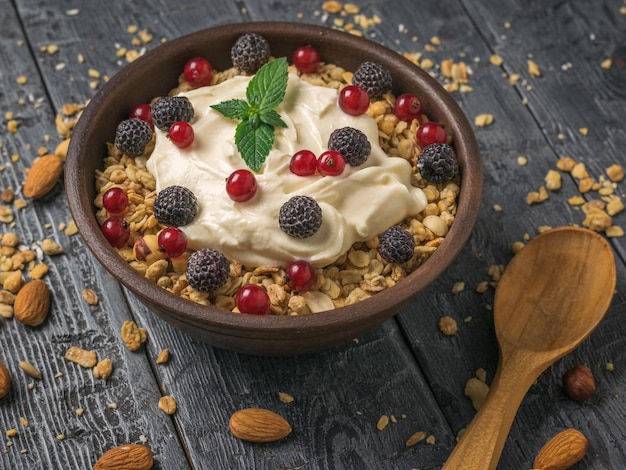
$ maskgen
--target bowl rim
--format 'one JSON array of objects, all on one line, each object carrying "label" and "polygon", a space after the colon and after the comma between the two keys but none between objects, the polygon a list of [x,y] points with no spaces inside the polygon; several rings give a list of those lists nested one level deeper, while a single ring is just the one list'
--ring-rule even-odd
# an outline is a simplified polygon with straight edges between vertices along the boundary
[{"label": "bowl rim", "polygon": [[[438,277],[455,259],[468,241],[478,215],[482,190],[482,161],[476,139],[471,126],[457,102],[434,78],[400,54],[374,41],[325,26],[284,21],[261,21],[219,25],[187,34],[161,44],[117,72],[94,96],[84,110],[74,129],[67,154],[65,176],[65,188],[71,214],[86,245],[104,268],[118,281],[136,295],[160,310],[174,312],[178,322],[203,329],[241,337],[274,338],[312,337],[333,327],[339,328],[371,321],[374,326],[387,318],[376,318],[378,313],[389,309],[390,303],[397,302],[397,310],[386,317],[392,316],[418,293]],[[204,40],[224,34],[235,35],[253,32],[262,35],[275,35],[277,30],[331,42],[335,41],[358,50],[367,49],[368,60],[385,63],[390,61],[393,53],[394,68],[411,77],[417,89],[429,89],[438,121],[445,121],[450,133],[455,137],[454,143],[457,153],[472,159],[473,172],[467,173],[467,162],[460,160],[461,182],[455,220],[439,248],[419,267],[396,285],[354,304],[323,312],[306,315],[269,315],[261,316],[236,314],[213,307],[201,305],[165,290],[136,272],[108,243],[99,229],[93,204],[84,193],[88,184],[93,185],[95,176],[86,174],[80,162],[81,155],[85,152],[90,128],[89,123],[116,88],[145,65],[158,61],[158,56],[191,41]],[[469,200],[472,193],[479,201]]]}]

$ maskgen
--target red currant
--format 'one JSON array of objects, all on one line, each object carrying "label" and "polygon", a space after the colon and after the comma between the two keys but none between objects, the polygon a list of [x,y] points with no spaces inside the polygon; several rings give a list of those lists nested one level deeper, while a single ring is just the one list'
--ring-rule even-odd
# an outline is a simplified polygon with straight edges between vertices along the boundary
[{"label": "red currant", "polygon": [[117,217],[112,217],[104,221],[101,228],[103,234],[109,243],[116,248],[121,248],[126,245],[130,237],[130,231],[128,223],[124,219]]},{"label": "red currant", "polygon": [[304,260],[298,260],[289,264],[286,270],[287,281],[289,286],[293,291],[300,292],[305,292],[311,289],[315,281],[315,277],[316,275],[314,267],[308,262]]},{"label": "red currant", "polygon": [[338,102],[340,109],[347,114],[358,116],[365,113],[369,107],[370,101],[368,93],[363,89],[354,85],[348,85],[340,91]]},{"label": "red currant", "polygon": [[235,301],[239,312],[248,314],[263,315],[267,314],[269,312],[270,304],[270,300],[268,295],[264,288],[258,285],[252,284],[248,284],[239,289],[236,295]]},{"label": "red currant", "polygon": [[226,180],[226,191],[231,199],[237,202],[245,202],[251,199],[256,194],[258,187],[255,175],[250,171],[246,169],[241,169],[233,172]]},{"label": "red currant", "polygon": [[424,123],[419,126],[416,135],[418,144],[422,148],[434,143],[447,143],[447,135],[441,124],[431,121],[429,121]]},{"label": "red currant", "polygon": [[154,129],[154,123],[153,123],[151,106],[148,104],[138,104],[132,108],[129,114],[129,119],[135,118],[146,122],[150,125],[151,129]]},{"label": "red currant", "polygon": [[317,159],[314,153],[308,150],[300,150],[293,155],[290,161],[289,168],[292,173],[301,176],[310,176],[315,174],[317,167]]},{"label": "red currant", "polygon": [[201,57],[195,57],[188,60],[184,67],[184,76],[186,80],[192,87],[197,88],[211,84],[213,70],[211,64],[205,59]]},{"label": "red currant", "polygon": [[306,74],[315,73],[317,70],[321,59],[318,51],[313,46],[308,45],[297,48],[294,52],[292,58],[293,63],[299,71]]},{"label": "red currant", "polygon": [[172,124],[169,130],[168,135],[170,139],[177,147],[182,148],[187,148],[193,143],[194,139],[194,133],[193,128],[188,122],[182,121],[177,121]]},{"label": "red currant", "polygon": [[327,150],[321,154],[317,162],[317,169],[322,176],[337,176],[341,174],[345,167],[345,159],[340,152],[333,150]]},{"label": "red currant", "polygon": [[408,93],[398,95],[394,107],[394,112],[397,118],[402,121],[411,122],[412,120],[420,117],[422,113],[422,104],[420,100],[416,95]]},{"label": "red currant", "polygon": [[159,250],[163,250],[169,258],[174,258],[183,254],[187,247],[187,238],[184,232],[179,227],[168,227],[159,232],[157,240],[158,242]]},{"label": "red currant", "polygon": [[128,197],[126,193],[123,188],[117,187],[112,187],[104,193],[102,202],[105,209],[111,214],[120,214],[124,212],[127,208],[128,204]]}]

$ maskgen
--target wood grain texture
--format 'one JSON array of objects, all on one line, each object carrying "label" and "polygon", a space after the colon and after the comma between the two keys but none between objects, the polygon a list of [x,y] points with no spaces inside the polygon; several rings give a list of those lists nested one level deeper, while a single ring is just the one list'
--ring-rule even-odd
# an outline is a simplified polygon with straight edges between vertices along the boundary
[{"label": "wood grain texture", "polygon": [[[446,457],[443,445],[450,445],[453,438],[442,414],[438,412],[432,394],[407,350],[396,324],[391,321],[353,344],[335,348],[325,353],[287,358],[271,358],[241,355],[212,348],[179,333],[136,304],[142,322],[160,341],[151,341],[148,347],[153,359],[163,347],[172,350],[172,359],[168,364],[155,367],[165,391],[175,396],[179,404],[176,420],[194,461],[214,464],[222,468],[334,468],[375,468],[402,462],[406,465],[416,465],[427,462],[434,467]],[[294,431],[290,437],[272,445],[254,446],[238,441],[228,432],[228,419],[235,410],[248,407],[263,407],[279,413],[289,421]],[[421,429],[438,437],[438,445],[408,450],[404,445],[408,437]],[[396,421],[380,432],[375,426],[382,415],[395,416]],[[295,400],[286,405],[279,400],[279,392],[289,393]]]},{"label": "wood grain texture", "polygon": [[[428,295],[422,296],[409,308],[411,314],[434,311],[427,324],[435,325],[437,315],[456,313],[458,321],[471,316],[472,320],[461,327],[461,334],[444,350],[423,346],[428,343],[416,342],[417,354],[430,382],[446,391],[435,396],[454,396],[463,389],[464,382],[479,366],[488,370],[488,377],[492,377],[497,359],[497,348],[491,332],[491,314],[483,307],[492,305],[492,292],[480,295],[473,291],[478,282],[488,279],[486,269],[489,264],[505,264],[512,256],[510,249],[513,242],[523,240],[525,234],[533,236],[541,225],[581,224],[583,214],[567,205],[566,198],[577,193],[574,182],[566,178],[562,189],[541,205],[529,206],[524,202],[525,194],[538,189],[559,155],[570,155],[580,161],[585,161],[597,177],[610,164],[623,161],[618,154],[583,149],[588,141],[577,131],[583,124],[554,128],[555,123],[583,115],[591,136],[596,125],[601,133],[610,128],[610,120],[588,107],[581,113],[578,100],[573,100],[571,92],[564,92],[559,82],[574,69],[579,75],[601,76],[598,57],[588,53],[582,56],[570,41],[538,31],[551,29],[546,25],[579,24],[571,9],[563,7],[571,16],[558,18],[541,16],[542,7],[537,3],[530,6],[517,3],[489,5],[478,2],[464,2],[470,16],[488,42],[473,70],[474,91],[458,98],[468,117],[485,112],[494,114],[496,123],[487,128],[476,129],[485,162],[485,189],[482,212],[472,240],[456,265],[449,270],[453,280],[464,280],[468,290],[454,296],[449,291],[452,282],[436,281]],[[558,363],[533,386],[519,413],[501,461],[501,468],[522,468],[531,464],[533,455],[548,436],[567,426],[609,419],[616,412],[612,404],[601,411],[574,404],[563,396],[560,386],[560,377],[567,368],[578,362],[593,364],[595,373],[600,377],[623,382],[624,378],[605,370],[605,363],[623,360],[622,349],[599,344],[594,340],[605,335],[623,337],[624,332],[609,332],[624,312],[623,297],[618,295],[601,326],[578,350]],[[590,454],[580,465],[584,468],[620,468],[626,460],[624,449],[610,444],[620,440],[621,429],[599,425],[583,426],[592,443]],[[529,51],[540,64],[539,54],[546,54],[553,60],[570,57],[575,67],[562,74],[558,73],[560,66],[544,70],[544,76],[538,79],[529,76],[525,69]],[[503,56],[506,74],[519,73],[528,81],[512,88],[500,69],[487,63],[491,52]],[[468,423],[473,413],[470,402],[455,401],[462,410],[453,409],[451,425],[457,430]],[[409,337],[418,337],[422,325],[413,322],[411,317],[401,314],[400,319],[410,332]],[[561,49],[569,48],[568,52],[550,56],[552,43],[562,41]],[[451,371],[441,364],[441,356],[461,358],[451,365]],[[580,90],[575,96],[592,103],[594,94]],[[529,164],[522,168],[515,163],[518,155],[528,156]],[[584,87],[587,91],[604,86],[594,82]],[[567,136],[567,149],[558,137],[560,131]],[[552,116],[538,115],[537,108],[552,112]],[[614,241],[617,252],[624,241],[619,239]],[[502,207],[502,212],[496,212],[491,208],[496,204]],[[439,297],[439,303],[428,302],[434,296]],[[511,21],[511,29],[505,28],[504,21]],[[564,406],[568,412],[554,412]],[[530,103],[526,106],[520,100],[524,98]],[[535,119],[538,125],[527,125]],[[573,10],[580,12],[583,4]],[[617,93],[612,99],[621,100]]]},{"label": "wood grain texture", "polygon": [[[0,357],[15,378],[10,396],[0,401],[0,428],[20,431],[12,446],[0,446],[0,469],[89,468],[106,448],[145,437],[155,452],[156,468],[298,468],[317,469],[439,468],[453,448],[456,434],[469,423],[475,411],[463,393],[464,383],[481,367],[486,369],[488,383],[494,375],[498,354],[492,323],[493,288],[480,295],[475,290],[491,265],[509,262],[512,243],[535,235],[541,225],[582,224],[583,214],[566,202],[577,191],[575,181],[565,175],[562,188],[542,204],[530,206],[525,202],[526,193],[537,190],[559,155],[569,155],[585,163],[596,178],[612,163],[624,163],[626,105],[625,68],[602,69],[599,62],[617,53],[626,35],[626,18],[615,1],[549,1],[479,0],[394,2],[392,6],[356,0],[366,18],[380,17],[381,23],[362,29],[354,15],[330,15],[321,10],[322,1],[124,1],[46,2],[42,0],[0,0],[0,111],[13,111],[20,125],[16,134],[6,132],[7,119],[2,120],[2,189],[11,186],[18,191],[40,145],[52,150],[58,141],[53,118],[65,102],[83,103],[95,93],[96,87],[126,64],[121,48],[140,51],[157,46],[159,42],[217,24],[254,20],[285,20],[329,25],[354,22],[363,35],[402,53],[420,53],[437,65],[443,60],[465,61],[472,71],[468,82],[474,91],[453,94],[471,121],[478,113],[493,113],[495,124],[476,130],[485,164],[484,200],[475,233],[455,263],[394,319],[354,342],[317,355],[278,359],[240,355],[212,348],[183,335],[151,314],[99,267],[77,236],[67,237],[58,225],[70,220],[60,183],[50,195],[17,211],[15,227],[0,225],[2,232],[14,230],[27,245],[47,237],[57,240],[67,253],[45,260],[51,268],[46,280],[54,286],[51,318],[39,329],[27,329],[13,320],[0,319]],[[566,427],[577,427],[590,438],[590,452],[576,468],[601,470],[626,467],[626,407],[622,396],[626,387],[625,359],[626,251],[624,238],[611,240],[618,256],[618,288],[612,307],[598,329],[576,350],[550,368],[531,388],[517,415],[499,469],[530,468],[536,453],[550,436]],[[285,416],[295,431],[279,444],[246,445],[229,435],[227,424],[232,411],[251,406],[264,406]],[[584,405],[570,401],[561,391],[560,376],[575,363],[587,363],[597,377],[598,393]],[[107,383],[94,379],[91,372],[63,359],[65,348],[76,344],[113,359],[115,371]],[[145,350],[131,354],[118,339],[122,322],[133,318],[150,332]],[[25,358],[40,368],[45,378],[28,391],[28,379],[16,364]],[[155,407],[160,395],[172,394],[179,404],[172,420]],[[460,333],[449,337],[440,333],[436,323],[443,314],[457,319]],[[435,443],[405,447],[406,439],[417,430],[435,436]],[[90,308],[79,296],[85,286],[96,290],[100,304]],[[127,29],[132,25],[153,35],[152,41],[133,44],[139,36]],[[154,359],[164,347],[171,350],[171,362],[158,366]],[[526,70],[529,57],[541,67],[542,77],[531,77]],[[381,414],[396,418],[381,432],[375,426]],[[488,63],[492,53],[504,58],[501,68]],[[504,75],[519,73],[522,78],[513,87]],[[291,393],[294,403],[280,402],[278,392]],[[453,295],[452,285],[464,281],[465,290]],[[60,47],[54,55],[41,50],[52,43]],[[615,216],[615,223],[626,227],[624,213]],[[529,158],[526,167],[516,163],[520,154]],[[29,77],[25,86],[15,84],[20,75]],[[21,415],[31,422],[27,429],[18,422]],[[75,416],[76,407],[86,408],[83,417]],[[430,71],[443,82],[438,66]],[[606,371],[606,363],[615,363],[615,371]],[[440,42],[427,50],[433,36]],[[617,188],[624,196],[624,182]],[[578,129],[589,128],[586,137]]]},{"label": "wood grain texture", "polygon": [[[87,252],[78,235],[68,236],[63,229],[71,220],[60,182],[48,195],[37,201],[28,200],[25,208],[18,210],[14,204],[9,204],[15,214],[15,224],[2,224],[2,233],[14,231],[25,248],[38,247],[44,238],[51,238],[63,247],[65,254],[42,257],[50,270],[44,279],[51,285],[52,299],[50,314],[45,324],[34,328],[26,327],[13,319],[0,321],[0,355],[14,377],[11,393],[0,402],[0,426],[3,432],[15,428],[19,434],[0,445],[0,468],[18,469],[90,468],[101,453],[116,445],[146,439],[161,461],[174,461],[183,469],[186,465],[186,457],[175,437],[176,433],[172,421],[156,407],[160,392],[145,355],[130,353],[118,337],[122,321],[132,319],[120,288],[95,262]],[[3,1],[0,10],[2,33],[0,40],[1,83],[0,108],[3,112],[2,133],[2,164],[5,168],[0,175],[2,189],[13,187],[17,199],[23,199],[20,189],[25,175],[41,146],[52,152],[60,139],[55,132],[54,117],[64,102],[84,101],[91,93],[76,100],[74,95],[54,103],[48,100],[51,88],[46,86],[42,73],[58,87],[68,84],[63,80],[53,80],[54,69],[42,72],[35,60],[60,62],[59,56],[38,52],[41,44],[58,43],[53,33],[60,26],[56,21],[45,22],[51,30],[41,29],[41,22],[51,16],[45,10],[27,26],[45,35],[37,46],[21,27],[17,11],[10,2]],[[100,359],[111,358],[115,371],[108,381],[94,379],[92,372],[64,359],[65,352],[72,345],[96,351]],[[31,379],[17,365],[24,360],[36,365],[43,377],[42,381]],[[84,288],[93,288],[101,300],[92,308],[80,296]],[[6,112],[12,112],[19,125],[16,133],[7,132]],[[20,76],[28,78],[24,85],[17,84]],[[82,417],[76,414],[78,408],[85,409]],[[26,418],[28,425],[22,425],[19,418]]]}]

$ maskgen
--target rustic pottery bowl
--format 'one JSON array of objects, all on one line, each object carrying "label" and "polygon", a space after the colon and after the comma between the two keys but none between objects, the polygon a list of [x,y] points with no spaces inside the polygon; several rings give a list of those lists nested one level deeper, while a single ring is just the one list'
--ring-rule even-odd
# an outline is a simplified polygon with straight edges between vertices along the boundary
[{"label": "rustic pottery bowl", "polygon": [[[482,164],[476,140],[470,125],[454,99],[430,76],[397,53],[371,41],[321,26],[278,22],[260,22],[226,25],[207,29],[164,43],[120,71],[97,93],[83,113],[73,132],[65,169],[66,190],[72,215],[86,244],[103,266],[158,316],[187,334],[218,347],[245,353],[265,355],[287,355],[315,352],[352,339],[372,329],[391,317],[441,274],[459,253],[468,239],[478,214],[482,189]],[[441,246],[424,264],[397,285],[356,304],[330,311],[302,316],[260,316],[231,313],[193,303],[166,291],[133,270],[106,241],[96,220],[93,202],[96,195],[94,176],[96,169],[103,169],[107,142],[113,142],[117,124],[126,117],[132,106],[164,94],[174,87],[186,61],[193,56],[206,57],[217,71],[231,67],[230,48],[239,35],[254,31],[269,40],[273,56],[290,58],[295,48],[309,43],[318,49],[323,61],[336,64],[353,71],[365,60],[377,61],[392,72],[395,93],[412,92],[421,97],[427,115],[433,120],[441,122],[453,137],[462,179],[456,219]]]}]

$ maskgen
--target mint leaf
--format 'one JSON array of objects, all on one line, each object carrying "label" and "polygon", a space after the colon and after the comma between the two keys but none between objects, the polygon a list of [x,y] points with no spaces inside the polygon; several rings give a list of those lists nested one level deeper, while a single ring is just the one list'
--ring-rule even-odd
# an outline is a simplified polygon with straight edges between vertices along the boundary
[{"label": "mint leaf", "polygon": [[257,127],[253,127],[251,121],[246,119],[241,121],[237,126],[235,134],[235,142],[244,160],[253,171],[258,173],[262,166],[274,143],[274,127],[261,121]]},{"label": "mint leaf", "polygon": [[235,143],[243,159],[252,170],[258,173],[270,152],[275,140],[274,127],[288,127],[275,109],[284,99],[288,82],[288,67],[286,58],[282,57],[271,61],[265,64],[250,81],[246,89],[246,95],[247,101],[239,99],[232,99],[210,106],[228,118],[240,120],[235,132]]},{"label": "mint leaf", "polygon": [[285,96],[288,79],[288,67],[286,58],[282,57],[271,61],[264,65],[251,80],[246,91],[246,96],[248,101],[252,106],[256,105],[261,113],[272,110],[281,103]]},{"label": "mint leaf", "polygon": [[239,99],[232,99],[215,105],[211,105],[211,107],[222,114],[226,117],[232,119],[243,119],[246,117],[249,107],[248,103],[246,101]]},{"label": "mint leaf", "polygon": [[273,127],[281,127],[286,128],[287,124],[283,121],[279,113],[273,109],[271,109],[264,113],[259,116],[261,121]]}]

